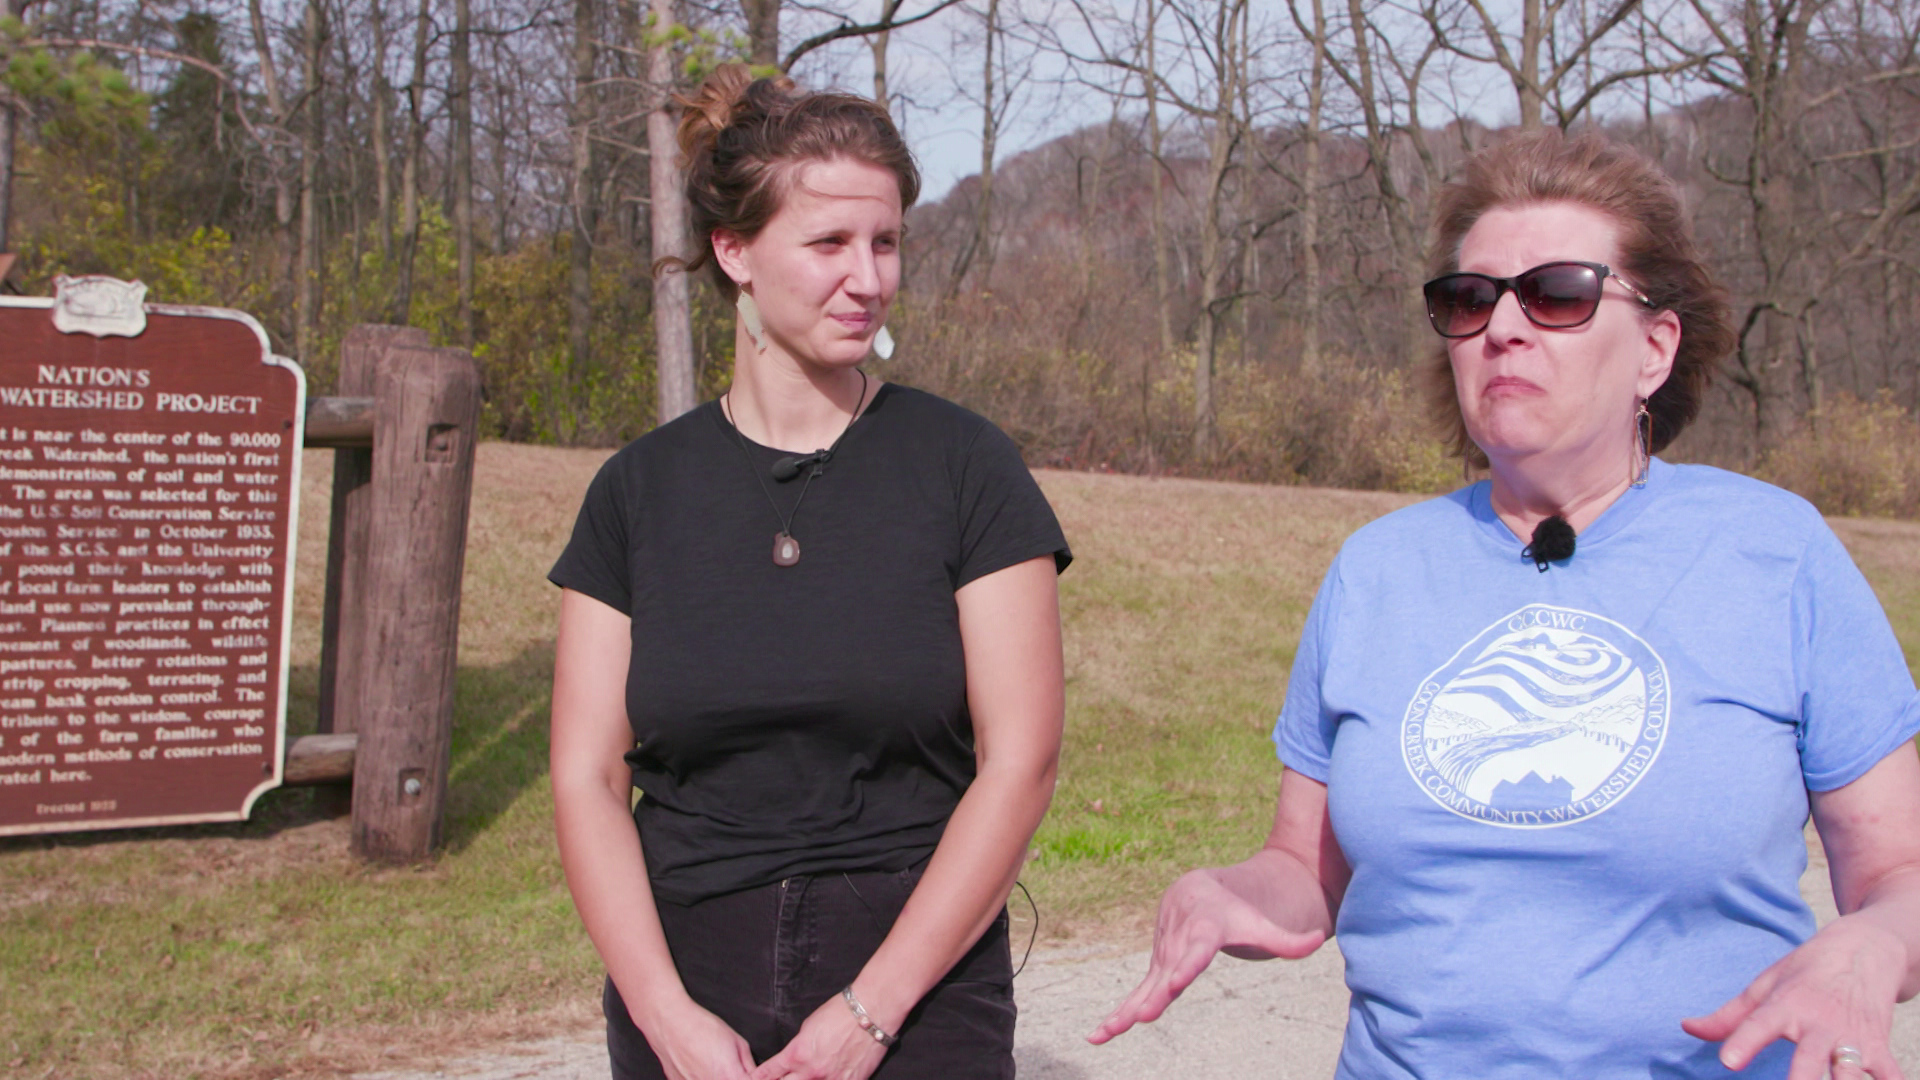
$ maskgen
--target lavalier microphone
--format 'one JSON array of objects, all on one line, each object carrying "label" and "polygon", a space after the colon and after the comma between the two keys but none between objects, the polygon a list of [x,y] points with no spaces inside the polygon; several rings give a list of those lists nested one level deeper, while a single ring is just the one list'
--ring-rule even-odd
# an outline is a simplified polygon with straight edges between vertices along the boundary
[{"label": "lavalier microphone", "polygon": [[1576,546],[1576,532],[1563,516],[1555,514],[1541,521],[1534,531],[1531,542],[1523,551],[1522,556],[1535,562],[1538,571],[1544,573],[1552,563],[1569,559],[1573,556]]},{"label": "lavalier microphone", "polygon": [[832,449],[819,449],[810,454],[789,456],[779,459],[771,467],[770,472],[773,479],[783,483],[790,481],[797,477],[806,466],[811,465],[819,466],[828,463],[833,455]]}]

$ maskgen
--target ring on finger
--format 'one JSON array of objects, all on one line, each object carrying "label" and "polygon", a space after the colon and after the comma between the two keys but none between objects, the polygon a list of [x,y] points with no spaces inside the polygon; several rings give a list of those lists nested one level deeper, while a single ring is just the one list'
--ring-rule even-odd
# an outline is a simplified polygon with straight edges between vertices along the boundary
[{"label": "ring on finger", "polygon": [[1864,1061],[1862,1053],[1858,1048],[1850,1045],[1843,1044],[1834,1046],[1831,1059],[1834,1066],[1850,1066],[1857,1069],[1864,1068]]}]

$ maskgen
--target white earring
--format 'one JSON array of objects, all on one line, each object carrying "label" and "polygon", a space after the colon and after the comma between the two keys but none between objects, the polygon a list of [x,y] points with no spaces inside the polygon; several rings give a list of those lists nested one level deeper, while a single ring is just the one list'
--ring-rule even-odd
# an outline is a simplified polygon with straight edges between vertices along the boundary
[{"label": "white earring", "polygon": [[890,360],[895,350],[895,343],[888,329],[883,325],[876,333],[872,342],[873,353],[881,360]]},{"label": "white earring", "polygon": [[764,351],[766,347],[762,322],[756,303],[751,295],[742,290],[737,295],[736,307],[744,329],[757,350]]}]

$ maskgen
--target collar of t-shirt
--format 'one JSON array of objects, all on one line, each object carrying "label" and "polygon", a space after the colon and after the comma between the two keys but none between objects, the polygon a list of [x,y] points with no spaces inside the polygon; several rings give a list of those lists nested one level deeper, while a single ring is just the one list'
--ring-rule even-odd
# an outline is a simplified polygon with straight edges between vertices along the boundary
[{"label": "collar of t-shirt", "polygon": [[[1656,493],[1672,480],[1673,466],[1655,457],[1649,465],[1647,480],[1645,486],[1631,486],[1578,535],[1578,547],[1582,550],[1591,550],[1626,529],[1651,503]],[[1517,536],[1492,507],[1490,480],[1483,480],[1474,485],[1469,500],[1470,513],[1490,539],[1504,551],[1510,551],[1517,559],[1530,541]]]}]

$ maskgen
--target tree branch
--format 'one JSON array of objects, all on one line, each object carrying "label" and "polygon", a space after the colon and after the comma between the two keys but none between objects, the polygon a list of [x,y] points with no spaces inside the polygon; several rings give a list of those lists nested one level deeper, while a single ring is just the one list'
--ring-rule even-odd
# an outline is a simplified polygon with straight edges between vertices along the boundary
[{"label": "tree branch", "polygon": [[935,5],[924,12],[905,19],[887,18],[875,23],[861,25],[850,22],[802,41],[789,52],[780,65],[782,71],[790,71],[794,64],[808,53],[835,41],[851,37],[863,37],[912,25],[929,18],[959,2],[959,0],[936,0]]},{"label": "tree branch", "polygon": [[20,43],[24,46],[61,50],[95,50],[124,53],[150,59],[176,62],[194,67],[214,77],[232,95],[235,111],[243,127],[255,141],[265,145],[268,141],[253,124],[243,105],[243,95],[235,85],[231,75],[216,65],[196,57],[150,47],[118,43],[89,38],[27,38]]}]

